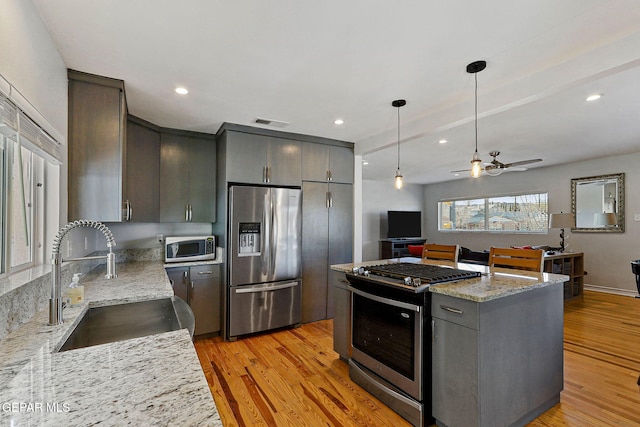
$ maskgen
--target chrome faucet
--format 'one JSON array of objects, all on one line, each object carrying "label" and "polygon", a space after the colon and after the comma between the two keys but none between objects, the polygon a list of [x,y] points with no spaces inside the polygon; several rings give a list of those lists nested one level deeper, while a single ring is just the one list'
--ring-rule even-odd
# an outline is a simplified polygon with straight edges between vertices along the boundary
[{"label": "chrome faucet", "polygon": [[[49,307],[49,325],[59,325],[63,323],[63,308],[61,278],[61,265],[63,261],[79,261],[101,259],[107,259],[107,274],[104,276],[108,279],[117,277],[115,263],[115,255],[112,250],[116,244],[111,231],[103,224],[97,221],[83,220],[79,220],[69,223],[60,229],[53,241],[52,258],[52,266],[51,277],[52,289]],[[60,251],[60,245],[63,238],[72,228],[85,227],[94,228],[102,232],[106,239],[109,252],[106,256],[92,256],[88,257],[74,258],[63,260]]]}]

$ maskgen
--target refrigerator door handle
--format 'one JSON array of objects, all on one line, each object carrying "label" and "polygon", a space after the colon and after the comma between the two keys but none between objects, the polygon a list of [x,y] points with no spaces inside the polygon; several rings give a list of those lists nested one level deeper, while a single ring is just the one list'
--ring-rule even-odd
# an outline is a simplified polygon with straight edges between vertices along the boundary
[{"label": "refrigerator door handle", "polygon": [[298,282],[290,282],[284,284],[267,287],[263,285],[246,287],[240,287],[235,289],[235,294],[251,293],[266,292],[285,289],[294,287],[298,285]]},{"label": "refrigerator door handle", "polygon": [[262,276],[270,276],[271,240],[271,213],[269,208],[270,206],[270,191],[265,196],[263,201],[262,220],[264,227],[264,237],[261,241],[261,262]]},{"label": "refrigerator door handle", "polygon": [[275,249],[270,252],[270,273],[274,278],[276,275],[275,256],[277,249],[276,245],[277,245],[279,237],[278,232],[279,234],[278,224],[279,220],[275,205],[277,205],[277,200],[274,201],[276,195],[274,191],[272,191],[270,201],[271,225],[271,238],[270,247]]}]

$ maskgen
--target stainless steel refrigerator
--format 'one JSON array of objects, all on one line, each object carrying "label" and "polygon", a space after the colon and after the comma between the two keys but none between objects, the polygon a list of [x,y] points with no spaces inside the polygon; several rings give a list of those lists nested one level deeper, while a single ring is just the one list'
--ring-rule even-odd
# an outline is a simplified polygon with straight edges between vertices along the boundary
[{"label": "stainless steel refrigerator", "polygon": [[301,190],[289,188],[241,186],[231,186],[229,192],[229,229],[228,256],[229,274],[227,298],[227,338],[232,340],[241,335],[287,326],[300,324],[301,318]]}]

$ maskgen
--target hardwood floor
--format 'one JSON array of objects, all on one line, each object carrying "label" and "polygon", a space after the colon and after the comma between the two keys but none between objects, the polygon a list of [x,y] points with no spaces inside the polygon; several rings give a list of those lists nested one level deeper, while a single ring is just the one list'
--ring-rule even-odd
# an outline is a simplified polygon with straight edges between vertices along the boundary
[{"label": "hardwood floor", "polygon": [[[299,328],[258,335],[232,342],[224,342],[219,338],[196,341],[195,346],[224,426],[386,426],[403,427],[409,424],[349,379],[347,366],[332,350],[332,320],[304,324]],[[586,291],[584,299],[565,302],[564,349],[564,390],[561,395],[561,402],[532,422],[529,426],[640,426],[640,391],[637,383],[640,372],[640,299]]]}]

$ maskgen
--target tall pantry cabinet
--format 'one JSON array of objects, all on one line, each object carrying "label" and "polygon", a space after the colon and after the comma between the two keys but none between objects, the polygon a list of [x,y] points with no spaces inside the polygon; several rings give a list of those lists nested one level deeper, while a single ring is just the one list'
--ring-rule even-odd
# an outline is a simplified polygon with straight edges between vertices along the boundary
[{"label": "tall pantry cabinet", "polygon": [[302,192],[303,196],[302,245],[302,319],[305,323],[333,317],[333,304],[330,265],[352,262],[353,218],[353,151],[351,147],[346,147],[304,142],[302,152],[302,171],[303,175]]}]

